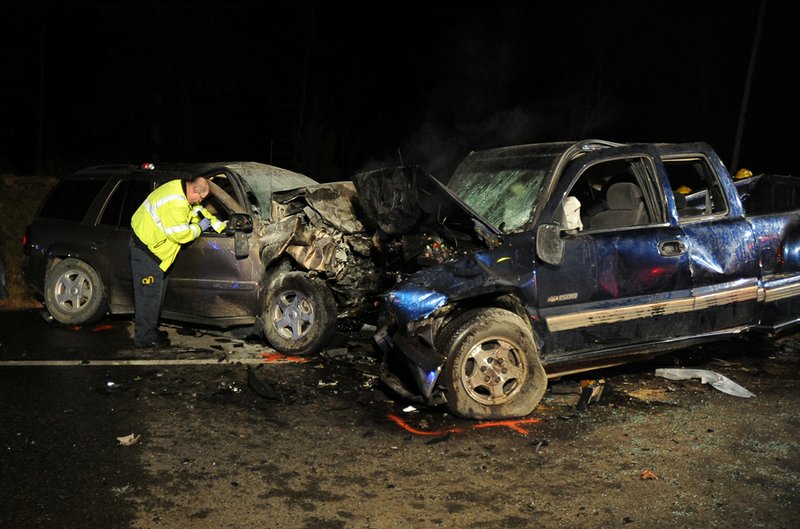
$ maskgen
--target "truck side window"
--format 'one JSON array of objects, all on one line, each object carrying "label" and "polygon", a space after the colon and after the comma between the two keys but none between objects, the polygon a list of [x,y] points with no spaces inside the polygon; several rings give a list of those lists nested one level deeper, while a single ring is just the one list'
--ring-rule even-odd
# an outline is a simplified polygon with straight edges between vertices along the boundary
[{"label": "truck side window", "polygon": [[727,212],[727,204],[716,174],[705,159],[701,157],[665,159],[664,163],[675,200],[677,213],[680,219],[694,219],[712,215],[723,214]]},{"label": "truck side window", "polygon": [[638,158],[632,158],[601,162],[588,167],[578,178],[567,194],[579,200],[581,205],[581,221],[584,230],[597,229],[604,229],[643,225],[662,220],[663,215],[659,212],[651,191],[646,182],[647,168],[646,161]]}]

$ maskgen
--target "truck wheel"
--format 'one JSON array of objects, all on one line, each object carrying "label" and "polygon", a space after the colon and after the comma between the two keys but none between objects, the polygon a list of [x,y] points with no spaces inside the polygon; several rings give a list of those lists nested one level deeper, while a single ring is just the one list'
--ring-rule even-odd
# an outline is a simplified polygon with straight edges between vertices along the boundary
[{"label": "truck wheel", "polygon": [[272,347],[281,352],[289,354],[312,354],[321,350],[330,343],[336,328],[336,306],[332,293],[322,280],[309,277],[301,272],[280,272],[268,287],[264,313],[262,317],[264,334]]},{"label": "truck wheel", "polygon": [[45,302],[47,309],[56,321],[70,325],[90,324],[96,322],[106,314],[107,306],[103,286],[99,276],[93,267],[78,259],[69,258],[61,261],[47,272],[45,280]]},{"label": "truck wheel", "polygon": [[538,357],[538,351],[525,321],[516,314],[504,309],[495,308],[472,309],[459,316],[444,329],[441,335],[441,351],[448,355],[442,379],[446,391],[447,405],[451,412],[462,417],[476,419],[499,419],[519,417],[530,414],[542,399],[547,385],[546,375]]}]

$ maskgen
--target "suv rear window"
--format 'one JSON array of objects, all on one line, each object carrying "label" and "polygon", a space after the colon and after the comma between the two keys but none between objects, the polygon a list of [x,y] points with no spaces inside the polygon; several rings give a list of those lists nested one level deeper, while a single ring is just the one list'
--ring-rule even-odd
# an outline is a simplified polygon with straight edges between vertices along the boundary
[{"label": "suv rear window", "polygon": [[47,198],[40,211],[40,217],[54,219],[72,221],[82,221],[89,208],[105,184],[105,180],[90,179],[92,180],[63,180],[57,184]]}]

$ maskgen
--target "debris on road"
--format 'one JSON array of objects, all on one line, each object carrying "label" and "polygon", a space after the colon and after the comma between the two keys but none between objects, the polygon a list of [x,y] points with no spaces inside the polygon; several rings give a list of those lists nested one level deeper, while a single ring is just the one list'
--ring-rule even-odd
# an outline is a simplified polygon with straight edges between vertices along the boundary
[{"label": "debris on road", "polygon": [[141,436],[133,433],[129,434],[129,435],[116,438],[120,446],[131,446],[137,443]]},{"label": "debris on road", "polygon": [[657,480],[659,479],[657,475],[651,471],[647,469],[645,469],[640,472],[640,478],[643,480]]},{"label": "debris on road", "polygon": [[721,392],[734,396],[745,398],[755,397],[755,395],[743,387],[724,376],[718,373],[708,370],[700,369],[678,368],[662,368],[655,370],[655,375],[672,380],[686,380],[694,378],[699,378],[702,383],[707,383]]},{"label": "debris on road", "polygon": [[587,405],[593,402],[601,403],[606,401],[611,392],[611,388],[603,378],[599,380],[585,380],[581,381],[581,395],[576,407],[578,411],[586,411]]},{"label": "debris on road", "polygon": [[305,357],[286,355],[280,353],[274,352],[266,352],[261,354],[262,359],[266,363],[284,363],[288,362],[297,363],[305,363],[310,361],[310,358]]}]

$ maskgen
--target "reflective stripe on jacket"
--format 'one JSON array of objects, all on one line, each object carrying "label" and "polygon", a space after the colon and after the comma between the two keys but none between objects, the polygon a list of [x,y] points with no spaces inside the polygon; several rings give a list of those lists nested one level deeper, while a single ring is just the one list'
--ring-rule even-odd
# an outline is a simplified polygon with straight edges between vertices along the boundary
[{"label": "reflective stripe on jacket", "polygon": [[202,216],[210,220],[215,231],[222,232],[226,224],[218,220],[203,207],[190,204],[185,193],[185,180],[174,180],[161,185],[150,194],[132,216],[131,227],[136,235],[150,250],[153,254],[161,260],[160,267],[165,272],[174,261],[182,245],[199,237],[202,231],[197,223]]}]

